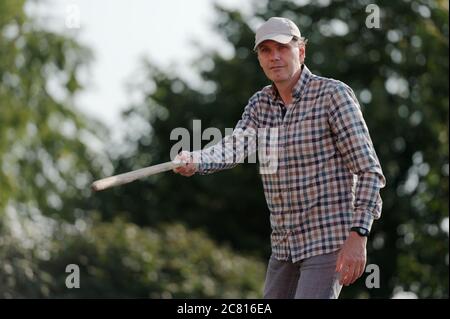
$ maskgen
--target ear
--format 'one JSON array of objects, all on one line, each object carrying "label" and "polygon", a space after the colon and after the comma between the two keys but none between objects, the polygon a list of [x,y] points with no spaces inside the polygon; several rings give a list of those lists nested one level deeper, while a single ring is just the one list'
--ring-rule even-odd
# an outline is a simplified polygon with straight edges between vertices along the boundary
[{"label": "ear", "polygon": [[304,63],[306,50],[305,49],[305,45],[300,45],[299,48],[299,59],[301,64],[303,64]]}]

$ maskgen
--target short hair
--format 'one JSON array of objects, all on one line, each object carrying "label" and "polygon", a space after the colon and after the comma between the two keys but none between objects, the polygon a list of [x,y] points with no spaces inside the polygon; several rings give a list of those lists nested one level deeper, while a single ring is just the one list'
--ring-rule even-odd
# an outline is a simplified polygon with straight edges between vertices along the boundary
[{"label": "short hair", "polygon": [[308,39],[304,38],[306,37],[301,37],[299,38],[295,36],[294,36],[292,40],[291,41],[295,42],[299,42],[300,45],[302,45],[306,46],[307,42],[308,44]]}]

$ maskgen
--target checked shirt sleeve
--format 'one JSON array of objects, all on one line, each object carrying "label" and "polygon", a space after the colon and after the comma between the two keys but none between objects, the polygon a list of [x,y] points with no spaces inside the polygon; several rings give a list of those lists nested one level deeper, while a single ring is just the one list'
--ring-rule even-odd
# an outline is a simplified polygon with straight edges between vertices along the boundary
[{"label": "checked shirt sleeve", "polygon": [[331,95],[331,102],[329,122],[332,130],[336,137],[337,143],[337,147],[344,159],[346,165],[353,174],[357,175],[357,179],[354,204],[355,212],[353,220],[352,227],[362,227],[370,230],[374,219],[380,218],[381,214],[382,202],[379,190],[385,186],[385,179],[365,122],[358,102],[351,88],[342,83],[335,88]]},{"label": "checked shirt sleeve", "polygon": [[235,167],[237,164],[242,163],[247,156],[255,156],[256,153],[257,127],[256,109],[258,101],[256,94],[250,100],[245,108],[241,118],[234,129],[232,134],[225,137],[217,144],[199,151],[194,151],[193,154],[198,163],[198,173],[202,175],[213,173],[218,171]]}]

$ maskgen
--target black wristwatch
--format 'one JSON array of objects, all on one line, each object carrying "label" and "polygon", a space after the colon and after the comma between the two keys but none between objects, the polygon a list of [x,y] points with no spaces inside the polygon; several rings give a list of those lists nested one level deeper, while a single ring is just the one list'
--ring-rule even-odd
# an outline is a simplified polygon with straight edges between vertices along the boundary
[{"label": "black wristwatch", "polygon": [[368,229],[361,227],[353,227],[350,230],[355,232],[360,236],[364,237],[368,237],[370,232],[369,231]]}]

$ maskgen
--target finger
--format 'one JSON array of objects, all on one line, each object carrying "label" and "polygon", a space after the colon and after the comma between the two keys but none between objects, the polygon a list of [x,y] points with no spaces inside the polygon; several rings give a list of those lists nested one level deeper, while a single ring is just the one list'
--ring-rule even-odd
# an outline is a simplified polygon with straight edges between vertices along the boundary
[{"label": "finger", "polygon": [[178,173],[180,173],[180,168],[182,167],[175,167],[173,170],[173,172]]},{"label": "finger", "polygon": [[179,163],[182,163],[185,157],[184,152],[183,150],[182,152],[181,152],[177,155],[176,155],[175,159],[178,160]]},{"label": "finger", "polygon": [[352,274],[352,271],[350,270],[348,270],[345,275],[344,277],[343,284],[343,285],[348,286],[350,283],[351,278]]},{"label": "finger", "polygon": [[339,282],[342,286],[344,284],[346,279],[347,273],[347,267],[344,265],[342,265],[340,270],[339,273]]},{"label": "finger", "polygon": [[196,171],[195,169],[196,168],[191,166],[189,170],[189,172],[190,176],[194,175]]},{"label": "finger", "polygon": [[343,285],[344,279],[344,274],[345,273],[341,272],[339,274],[339,284],[342,285]]},{"label": "finger", "polygon": [[358,275],[356,279],[355,280],[359,279],[362,275],[364,272],[365,266],[365,262],[361,262],[359,266],[359,270],[357,275]]},{"label": "finger", "polygon": [[347,278],[347,273],[346,271],[342,271],[340,274],[340,279],[339,281],[340,285],[345,285]]},{"label": "finger", "polygon": [[354,272],[352,280],[351,279],[351,284],[352,284],[360,277],[362,273],[361,271],[363,268],[363,261],[359,260],[354,266]]},{"label": "finger", "polygon": [[351,283],[351,279],[353,278],[354,271],[354,267],[350,264],[346,264],[345,269],[343,280],[343,285],[347,286]]},{"label": "finger", "polygon": [[350,273],[347,285],[350,285],[354,283],[358,277],[359,267],[359,266],[354,264]]},{"label": "finger", "polygon": [[342,252],[339,252],[336,264],[336,272],[340,272],[342,271],[343,263],[343,259],[341,253]]},{"label": "finger", "polygon": [[185,164],[186,163],[186,159],[185,156],[180,156],[180,162],[181,164]]},{"label": "finger", "polygon": [[186,151],[183,151],[181,154],[183,159],[186,161],[190,161],[191,157],[191,153]]},{"label": "finger", "polygon": [[176,173],[183,174],[185,174],[187,172],[186,167],[187,166],[180,166],[178,167],[177,167],[174,169]]}]

